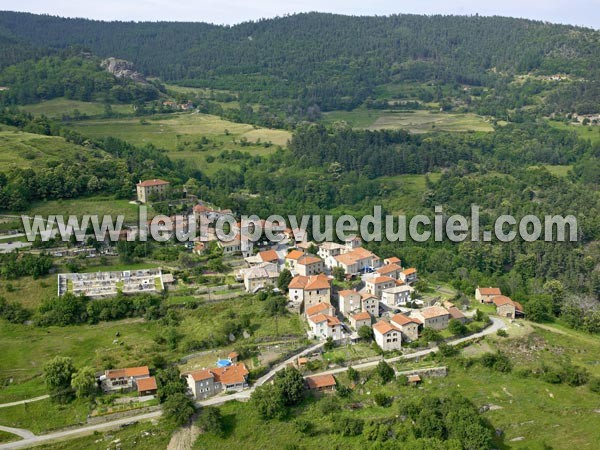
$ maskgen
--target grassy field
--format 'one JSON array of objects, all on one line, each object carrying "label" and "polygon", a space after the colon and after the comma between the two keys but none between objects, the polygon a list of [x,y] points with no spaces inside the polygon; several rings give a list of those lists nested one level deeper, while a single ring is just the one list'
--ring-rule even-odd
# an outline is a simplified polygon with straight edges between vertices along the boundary
[{"label": "grassy field", "polygon": [[[496,441],[497,448],[508,449],[548,449],[594,448],[600,439],[598,408],[600,396],[590,392],[586,386],[576,388],[565,385],[553,385],[534,378],[524,378],[514,373],[502,373],[484,368],[477,364],[465,368],[451,359],[440,363],[449,366],[449,375],[444,378],[427,378],[419,389],[391,383],[383,386],[367,372],[362,372],[367,382],[357,387],[349,399],[343,400],[338,413],[370,420],[388,420],[398,416],[398,407],[401,403],[430,394],[445,396],[458,393],[470,399],[477,408],[487,405],[494,405],[493,409],[482,414],[492,428],[502,430],[503,438]],[[304,449],[334,448],[361,449],[370,444],[362,437],[342,438],[339,434],[334,433],[330,418],[321,414],[315,401],[306,400],[288,420],[263,422],[254,409],[242,403],[230,402],[221,407],[225,425],[225,437],[220,439],[210,435],[201,435],[196,443],[195,448],[225,449],[240,446],[249,449],[283,448],[288,442],[301,442]],[[553,332],[554,345],[563,346],[571,351],[580,351],[587,341],[594,341],[594,347],[590,348],[589,355],[594,354],[596,345],[600,345],[600,338],[585,335],[570,348],[568,343],[580,333],[564,334]],[[379,391],[395,398],[394,404],[388,408],[376,406],[372,398]],[[309,435],[299,432],[295,425],[295,420],[298,416],[312,422],[314,431]],[[488,339],[488,351],[497,347],[497,338]],[[337,377],[338,381],[348,385],[349,381],[344,373]],[[347,406],[352,403],[362,405],[359,409],[352,411]],[[518,344],[514,340],[505,340],[504,345]],[[429,361],[429,366],[440,365],[435,361]],[[522,363],[511,355],[518,367]],[[401,364],[398,369],[406,369]]]},{"label": "grassy field", "polygon": [[247,314],[250,318],[252,334],[251,339],[293,334],[300,335],[305,334],[299,315],[288,314],[277,319],[264,316],[264,304],[253,297],[247,296],[219,303],[209,304],[187,313],[181,326],[187,335],[197,339],[205,339],[210,337],[214,330],[219,328],[234,315]]},{"label": "grassy field", "polygon": [[99,158],[106,156],[104,152],[100,150],[89,150],[85,148],[68,142],[61,137],[47,136],[17,131],[5,130],[3,129],[0,133],[0,166],[4,169],[11,167],[25,168],[34,166],[38,167],[43,166],[50,162],[60,162],[66,159]]},{"label": "grassy field", "polygon": [[[67,199],[46,201],[33,203],[23,214],[31,216],[40,215],[44,216],[60,214],[67,216],[76,214],[79,218],[83,215],[110,215],[115,218],[119,215],[123,215],[126,223],[137,223],[139,206],[125,199],[115,199],[109,196],[96,196],[73,199]],[[155,214],[151,206],[148,206],[148,218],[152,218]]]},{"label": "grassy field", "polygon": [[82,424],[86,422],[87,416],[90,406],[88,401],[81,400],[77,400],[67,405],[61,405],[47,399],[41,401],[5,408],[0,408],[0,424],[11,427],[24,428],[29,430],[36,434],[66,427],[72,425]]},{"label": "grassy field", "polygon": [[413,133],[422,133],[434,131],[472,131],[489,132],[493,131],[492,125],[485,121],[483,117],[468,113],[455,113],[433,112],[424,110],[408,111],[386,111],[358,109],[353,111],[338,111],[325,113],[326,121],[330,123],[337,121],[345,121],[355,128],[364,128],[373,130],[380,129],[406,129]]},{"label": "grassy field", "polygon": [[[209,173],[221,168],[231,166],[230,162],[220,161],[217,157],[223,150],[240,150],[253,155],[263,155],[272,153],[278,145],[285,146],[291,135],[288,131],[255,127],[251,125],[234,123],[215,116],[197,113],[178,113],[147,118],[143,123],[137,118],[91,120],[74,123],[73,127],[85,135],[93,137],[112,136],[126,140],[137,145],[152,144],[159,148],[167,150],[170,157],[184,160]],[[274,144],[268,148],[261,144],[269,142]],[[217,158],[212,162],[207,162],[207,157]],[[241,140],[248,141],[247,145],[242,146]],[[207,140],[202,144],[203,137]]]},{"label": "grassy field", "polygon": [[552,174],[558,177],[566,177],[571,169],[572,169],[572,165],[546,165],[542,166],[544,167]]},{"label": "grassy field", "polygon": [[35,279],[29,276],[7,281],[0,282],[0,295],[10,301],[18,302],[23,306],[30,309],[37,308],[43,299],[57,295],[58,285],[56,274],[51,274]]},{"label": "grassy field", "polygon": [[0,432],[0,443],[7,443],[22,439],[19,436],[8,433],[1,431]]},{"label": "grassy field", "polygon": [[559,129],[573,131],[577,133],[579,137],[584,139],[589,140],[593,143],[600,143],[600,126],[585,126],[578,124],[572,123],[568,124],[567,123],[550,120],[547,122],[552,126]]},{"label": "grassy field", "polygon": [[[89,102],[74,100],[63,98],[56,98],[51,100],[45,101],[38,103],[22,106],[22,109],[34,115],[45,115],[51,118],[61,118],[65,115],[73,116],[76,109],[81,115],[94,116],[104,114],[105,110],[104,104],[100,102]],[[132,105],[114,104],[111,106],[113,113],[124,114],[133,114],[134,112]]]},{"label": "grassy field", "polygon": [[394,214],[402,214],[412,210],[420,206],[422,197],[426,190],[426,182],[427,176],[433,182],[439,181],[442,173],[430,173],[426,175],[414,175],[410,174],[382,177],[379,178],[387,191],[393,193],[386,200],[386,208],[390,210]]},{"label": "grassy field", "polygon": [[[127,319],[113,322],[105,322],[95,325],[86,325],[44,328],[40,327],[2,323],[0,330],[0,346],[3,350],[0,360],[0,380],[12,379],[13,383],[0,389],[0,404],[26,398],[30,398],[44,393],[42,377],[44,364],[55,355],[72,357],[77,368],[87,364],[101,371],[110,361],[115,367],[140,363],[151,363],[152,356],[159,352],[171,357],[171,352],[155,343],[153,339],[162,330],[159,322],[146,322],[141,319]],[[120,334],[117,344],[112,343],[117,333]],[[20,387],[19,383],[28,383]]]},{"label": "grassy field", "polygon": [[126,450],[133,449],[146,450],[165,449],[170,441],[174,427],[169,423],[165,421],[159,422],[146,422],[134,424],[122,429],[98,433],[75,439],[40,446],[35,448],[49,450],[78,450],[82,449],[91,450],[102,450],[120,448]]}]

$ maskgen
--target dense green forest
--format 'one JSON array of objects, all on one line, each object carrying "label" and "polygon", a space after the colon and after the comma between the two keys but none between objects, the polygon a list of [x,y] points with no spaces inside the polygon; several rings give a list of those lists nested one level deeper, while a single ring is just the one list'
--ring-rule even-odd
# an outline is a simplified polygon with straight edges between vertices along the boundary
[{"label": "dense green forest", "polygon": [[[445,85],[464,84],[499,89],[502,97],[506,97],[506,84],[514,74],[533,72],[547,75],[559,72],[575,77],[598,80],[600,66],[600,34],[595,30],[512,18],[486,17],[397,15],[386,17],[357,17],[312,13],[245,23],[233,26],[220,26],[198,23],[143,23],[105,22],[80,19],[69,19],[3,11],[0,15],[0,35],[7,43],[0,55],[0,67],[15,63],[17,59],[26,60],[38,49],[45,49],[49,53],[72,47],[86,49],[101,57],[113,56],[132,61],[144,73],[187,85],[231,90],[240,93],[242,101],[278,105],[281,109],[316,106],[322,110],[351,109],[373,96],[378,85],[408,81],[431,82]],[[510,100],[510,107],[518,106],[519,98]]]}]

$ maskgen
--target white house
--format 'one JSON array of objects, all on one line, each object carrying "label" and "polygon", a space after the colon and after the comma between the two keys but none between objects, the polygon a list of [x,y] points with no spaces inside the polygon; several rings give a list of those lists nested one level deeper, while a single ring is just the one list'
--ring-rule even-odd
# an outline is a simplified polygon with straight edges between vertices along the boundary
[{"label": "white house", "polygon": [[409,341],[413,341],[418,339],[418,329],[421,322],[417,319],[413,317],[409,317],[403,314],[397,314],[391,317],[390,323],[396,327],[401,331],[403,340]]},{"label": "white house", "polygon": [[351,290],[343,290],[338,292],[339,304],[339,310],[345,317],[356,311],[361,311],[361,295],[357,291]]},{"label": "white house", "polygon": [[370,314],[365,311],[360,312],[350,316],[350,323],[353,328],[358,331],[361,327],[366,326],[371,327],[372,318]]},{"label": "white house", "polygon": [[288,286],[289,291],[288,296],[291,302],[298,304],[304,303],[305,309],[318,303],[325,302],[330,302],[331,292],[330,282],[326,275],[320,273],[319,275],[307,276],[298,275],[294,277]]},{"label": "white house", "polygon": [[323,272],[325,266],[323,261],[318,257],[314,255],[309,254],[305,254],[299,258],[296,262],[295,267],[296,272],[300,275],[306,276],[315,275]]},{"label": "white house", "polygon": [[410,286],[406,284],[402,284],[388,289],[383,290],[381,299],[384,304],[391,307],[398,306],[403,306],[411,301],[411,296],[415,289]]},{"label": "white house", "polygon": [[375,340],[376,342],[383,351],[397,350],[401,348],[401,342],[402,342],[400,329],[387,322],[382,320],[373,325],[373,329]]},{"label": "white house", "polygon": [[380,299],[383,291],[387,289],[393,288],[396,284],[396,280],[393,278],[382,276],[376,276],[372,278],[365,281],[365,288],[368,293],[371,294]]},{"label": "white house", "polygon": [[366,293],[361,293],[361,310],[368,312],[375,317],[379,317],[379,299],[372,294]]},{"label": "white house", "polygon": [[190,390],[193,394],[195,399],[200,400],[213,396],[224,391],[239,391],[248,387],[248,371],[244,363],[237,363],[230,366],[217,368],[205,369],[189,373],[185,375],[185,379]]},{"label": "white house", "polygon": [[440,306],[433,306],[414,311],[410,314],[422,322],[424,328],[431,328],[435,330],[439,330],[447,328],[450,319],[450,315],[448,311],[444,308]]},{"label": "white house", "polygon": [[336,317],[324,315],[319,313],[308,318],[311,334],[314,337],[321,339],[326,339],[330,337],[334,340],[338,340],[342,339],[342,324]]},{"label": "white house", "polygon": [[406,269],[400,273],[400,279],[406,283],[409,284],[415,282],[417,279],[417,270],[414,268],[410,268]]}]

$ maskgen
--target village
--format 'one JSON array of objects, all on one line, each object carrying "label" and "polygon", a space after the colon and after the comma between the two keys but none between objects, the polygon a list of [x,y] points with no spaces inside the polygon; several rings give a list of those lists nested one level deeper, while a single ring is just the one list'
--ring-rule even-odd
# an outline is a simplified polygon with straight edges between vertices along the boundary
[{"label": "village", "polygon": [[[220,241],[212,227],[206,235],[200,236],[190,248],[193,255],[202,256],[214,242],[226,258],[236,262],[235,278],[244,288],[237,295],[252,295],[262,292],[285,297],[288,311],[299,316],[303,322],[310,352],[287,360],[289,364],[305,373],[307,389],[326,390],[335,389],[335,378],[330,374],[322,376],[310,369],[311,363],[327,348],[352,345],[372,341],[379,354],[374,359],[406,357],[429,343],[475,333],[492,323],[488,322],[470,329],[466,325],[479,320],[478,312],[468,300],[456,304],[444,297],[426,296],[421,294],[417,267],[404,267],[399,257],[381,258],[364,247],[360,238],[352,237],[343,242],[310,242],[304,230],[284,230],[284,239],[276,243],[260,240],[255,247],[252,243],[244,247],[239,236],[230,241]],[[93,299],[140,293],[159,294],[173,288],[177,282],[173,274],[155,269],[84,273],[62,273],[58,275],[59,296],[69,293]],[[212,367],[187,367],[182,376],[192,397],[198,401],[222,394],[241,392],[250,387],[250,370],[236,351],[219,356]],[[97,375],[97,382],[105,393],[120,393],[137,392],[141,402],[153,401],[157,392],[157,383],[148,366],[107,370]],[[523,307],[493,287],[480,287],[474,292],[474,302],[495,308],[495,315],[511,320],[523,317]],[[147,180],[138,184],[137,194],[139,203],[143,204],[167,194],[169,184],[162,180]],[[184,223],[189,227],[189,220],[216,219],[226,215],[233,217],[233,213],[198,202],[192,209],[193,215],[186,216]],[[410,374],[414,382],[420,382],[420,370]],[[241,231],[242,225],[238,220],[235,231]],[[263,229],[274,225],[262,221]],[[161,230],[175,234],[177,228]],[[281,285],[281,279],[287,280],[286,285]]]}]

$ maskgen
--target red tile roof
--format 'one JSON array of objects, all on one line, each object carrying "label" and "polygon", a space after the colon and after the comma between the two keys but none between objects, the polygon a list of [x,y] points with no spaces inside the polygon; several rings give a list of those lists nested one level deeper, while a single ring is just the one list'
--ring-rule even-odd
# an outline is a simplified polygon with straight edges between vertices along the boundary
[{"label": "red tile roof", "polygon": [[420,314],[426,319],[427,319],[449,315],[448,311],[444,308],[440,306],[433,306],[425,308],[424,308],[420,310]]},{"label": "red tile roof", "polygon": [[333,375],[329,374],[321,375],[310,376],[305,379],[309,389],[318,389],[336,386],[336,381]]},{"label": "red tile roof", "polygon": [[501,290],[498,288],[487,287],[489,288],[478,288],[480,295],[491,296],[501,295]]},{"label": "red tile roof", "polygon": [[148,187],[155,186],[171,184],[169,182],[159,179],[154,179],[152,180],[146,180],[136,184],[138,185],[136,186],[144,187]]},{"label": "red tile roof", "polygon": [[417,272],[415,268],[409,268],[407,269],[406,269],[402,272],[406,275],[410,275],[413,274]]},{"label": "red tile roof", "polygon": [[500,306],[506,304],[513,304],[513,302],[509,297],[502,295],[497,295],[492,298],[492,302],[497,306]]},{"label": "red tile roof", "polygon": [[380,284],[386,283],[390,283],[395,284],[396,280],[390,277],[385,276],[381,276],[373,279],[367,280],[367,283]]},{"label": "red tile roof", "polygon": [[144,378],[136,380],[137,388],[138,392],[141,392],[153,390],[157,390],[157,383],[155,377],[147,377],[149,378]]},{"label": "red tile roof", "polygon": [[397,314],[392,317],[391,316],[391,321],[400,326],[407,325],[405,324],[413,323],[417,324],[421,322],[416,319],[411,317],[409,317],[403,314]]},{"label": "red tile roof", "polygon": [[464,319],[465,317],[463,313],[457,308],[453,306],[448,308],[448,311],[453,319]]},{"label": "red tile roof", "polygon": [[316,314],[332,309],[332,307],[329,303],[323,302],[321,302],[306,309],[306,315],[309,317]]},{"label": "red tile roof", "polygon": [[149,368],[146,366],[141,366],[139,367],[107,370],[105,374],[108,379],[124,378],[139,377],[149,377]]},{"label": "red tile roof", "polygon": [[285,259],[297,260],[303,256],[304,254],[304,252],[300,250],[292,250],[286,255]]},{"label": "red tile roof", "polygon": [[384,259],[384,262],[388,264],[398,264],[398,266],[401,262],[401,260],[399,258],[395,257],[392,257]]},{"label": "red tile roof", "polygon": [[322,261],[321,259],[313,255],[304,255],[298,259],[297,263],[301,265],[305,265],[321,263]]},{"label": "red tile roof", "polygon": [[319,313],[309,317],[310,321],[316,324],[321,323],[327,321],[327,326],[331,327],[342,323],[335,317]]},{"label": "red tile roof", "polygon": [[308,281],[305,287],[306,290],[329,289],[331,288],[330,283],[328,277],[324,274],[317,275],[308,277]]},{"label": "red tile roof", "polygon": [[268,250],[260,252],[259,251],[258,255],[264,263],[265,262],[269,262],[278,261],[279,257],[276,251],[274,250]]},{"label": "red tile roof", "polygon": [[351,290],[341,290],[343,291],[339,291],[338,294],[341,297],[345,297],[351,295],[360,295],[357,291]]},{"label": "red tile roof", "polygon": [[238,363],[227,367],[206,369],[198,371],[192,372],[189,374],[193,379],[195,381],[201,381],[207,379],[214,378],[214,382],[219,382],[225,385],[237,384],[244,383],[249,372],[248,371],[244,363]]},{"label": "red tile roof", "polygon": [[376,272],[382,275],[388,274],[394,272],[401,271],[402,269],[401,267],[395,264],[387,264],[377,269]]},{"label": "red tile roof", "polygon": [[373,329],[381,334],[387,334],[388,332],[395,331],[401,331],[396,328],[396,327],[385,321],[382,320],[373,325]]},{"label": "red tile roof", "polygon": [[356,321],[366,320],[370,320],[371,319],[371,315],[368,312],[364,311],[353,315],[352,318]]}]

